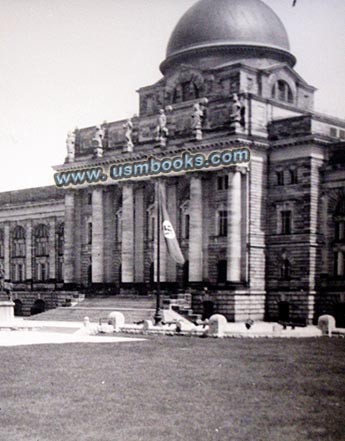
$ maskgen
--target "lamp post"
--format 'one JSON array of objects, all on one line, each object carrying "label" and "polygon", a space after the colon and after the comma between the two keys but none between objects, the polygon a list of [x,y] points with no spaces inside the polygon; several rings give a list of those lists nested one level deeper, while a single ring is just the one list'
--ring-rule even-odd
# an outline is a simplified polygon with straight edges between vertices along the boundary
[{"label": "lamp post", "polygon": [[157,203],[157,258],[156,262],[157,274],[157,281],[156,304],[156,308],[154,318],[155,324],[156,326],[160,324],[163,318],[161,309],[160,288],[160,239],[161,221],[160,194],[159,182],[157,181],[156,185]]}]

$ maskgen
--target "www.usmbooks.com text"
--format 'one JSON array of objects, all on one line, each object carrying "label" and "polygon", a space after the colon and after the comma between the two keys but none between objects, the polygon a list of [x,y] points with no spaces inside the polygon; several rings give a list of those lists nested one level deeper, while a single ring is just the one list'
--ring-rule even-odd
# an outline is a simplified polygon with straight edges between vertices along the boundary
[{"label": "www.usmbooks.com text", "polygon": [[107,171],[102,167],[95,167],[79,170],[69,171],[56,173],[54,176],[56,186],[61,187],[76,186],[86,184],[105,183],[109,183],[113,181],[122,181],[129,180],[133,178],[161,176],[172,174],[178,174],[191,171],[221,168],[223,166],[232,166],[250,161],[250,151],[247,147],[229,150],[219,151],[214,151],[206,155],[201,153],[194,154],[186,152],[181,155],[170,158],[159,158],[151,157],[142,161],[136,162],[129,162],[111,165]]}]

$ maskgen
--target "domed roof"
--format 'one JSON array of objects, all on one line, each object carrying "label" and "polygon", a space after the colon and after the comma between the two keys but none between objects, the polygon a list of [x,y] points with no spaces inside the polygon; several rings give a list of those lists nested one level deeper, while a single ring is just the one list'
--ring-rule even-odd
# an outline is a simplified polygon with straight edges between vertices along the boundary
[{"label": "domed roof", "polygon": [[231,47],[244,47],[267,48],[285,53],[290,56],[290,64],[294,64],[294,58],[289,52],[290,48],[288,35],[282,22],[272,9],[260,0],[200,0],[187,11],[178,22],[170,38],[167,48],[167,59],[188,52],[203,49]]}]

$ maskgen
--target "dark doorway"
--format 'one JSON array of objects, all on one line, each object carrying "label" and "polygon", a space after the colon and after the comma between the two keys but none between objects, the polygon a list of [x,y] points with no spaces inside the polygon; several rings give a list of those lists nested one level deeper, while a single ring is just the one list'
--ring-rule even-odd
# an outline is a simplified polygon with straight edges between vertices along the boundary
[{"label": "dark doorway", "polygon": [[341,328],[345,328],[345,303],[339,303],[334,305],[334,315],[336,322],[336,327]]},{"label": "dark doorway", "polygon": [[18,299],[14,300],[14,315],[17,316],[23,316],[23,306],[22,302]]},{"label": "dark doorway", "polygon": [[214,302],[210,301],[204,301],[203,304],[203,317],[202,315],[203,320],[208,319],[214,314]]},{"label": "dark doorway", "polygon": [[187,259],[183,265],[183,274],[182,278],[183,288],[186,288],[188,286],[189,278],[189,262]]},{"label": "dark doorway", "polygon": [[39,299],[40,300],[36,300],[33,306],[31,307],[30,314],[33,315],[41,313],[45,311],[45,303],[43,300]]},{"label": "dark doorway", "polygon": [[220,284],[225,284],[227,280],[227,261],[225,260],[219,260],[217,264],[217,283]]},{"label": "dark doorway", "polygon": [[278,303],[278,320],[284,322],[289,321],[290,317],[290,306],[289,302],[285,301],[282,301]]}]

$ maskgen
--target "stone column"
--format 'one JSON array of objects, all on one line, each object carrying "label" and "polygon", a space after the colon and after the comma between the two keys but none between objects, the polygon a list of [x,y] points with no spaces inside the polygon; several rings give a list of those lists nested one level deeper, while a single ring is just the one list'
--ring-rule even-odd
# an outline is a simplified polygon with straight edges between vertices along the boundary
[{"label": "stone column", "polygon": [[54,218],[50,220],[49,221],[49,279],[54,280],[56,279],[56,219]]},{"label": "stone column", "polygon": [[203,221],[202,198],[202,179],[198,176],[192,176],[190,182],[190,226],[189,249],[189,282],[201,282],[203,279]]},{"label": "stone column", "polygon": [[74,267],[75,252],[74,241],[74,232],[75,210],[75,194],[71,191],[67,191],[65,194],[65,211],[64,234],[64,284],[70,284],[74,283],[74,274],[75,276]]},{"label": "stone column", "polygon": [[92,283],[103,283],[104,245],[104,228],[103,205],[103,188],[98,187],[93,189],[92,194],[92,252],[91,250],[92,258]]},{"label": "stone column", "polygon": [[5,280],[10,280],[10,225],[7,221],[4,226],[4,274]]},{"label": "stone column", "polygon": [[228,204],[228,225],[227,248],[227,281],[232,282],[241,282],[241,260],[242,250],[241,244],[242,240],[241,235],[242,210],[241,195],[241,173],[236,169],[229,173]]},{"label": "stone column", "polygon": [[144,204],[144,187],[138,187],[135,192],[135,227],[134,225],[135,233],[135,240],[134,245],[135,251],[134,255],[135,263],[134,267],[135,273],[134,279],[136,283],[144,283],[144,223],[145,219]]},{"label": "stone column", "polygon": [[25,238],[26,248],[26,256],[25,260],[26,276],[26,280],[27,282],[31,282],[33,277],[32,274],[32,222],[33,221],[29,220],[26,223],[26,234]]},{"label": "stone column", "polygon": [[124,184],[122,191],[122,248],[121,253],[122,283],[134,283],[134,209],[133,186],[130,184]]}]

